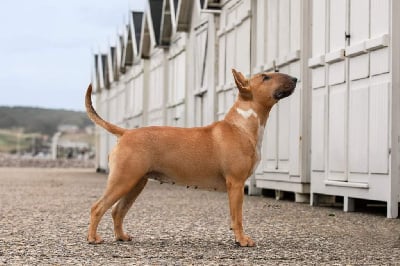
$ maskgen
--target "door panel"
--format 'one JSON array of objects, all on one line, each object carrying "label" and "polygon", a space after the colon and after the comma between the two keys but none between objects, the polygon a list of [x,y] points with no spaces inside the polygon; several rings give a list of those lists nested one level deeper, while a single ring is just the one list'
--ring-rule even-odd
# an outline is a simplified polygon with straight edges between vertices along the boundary
[{"label": "door panel", "polygon": [[350,80],[353,80],[365,78],[369,76],[369,57],[368,53],[363,55],[358,56],[351,58],[349,58],[349,76]]},{"label": "door panel", "polygon": [[355,85],[350,88],[349,115],[349,171],[355,173],[368,173],[368,120],[369,98],[369,88],[364,86],[358,87]]},{"label": "door panel", "polygon": [[[251,27],[250,19],[247,19],[238,27],[236,35],[236,62],[235,66],[243,73],[246,75],[250,74],[250,41],[244,41],[246,40],[250,40],[250,31],[251,33],[250,25]],[[229,64],[228,67],[226,68],[229,68]]]},{"label": "door panel", "polygon": [[371,65],[370,64],[371,70],[371,75],[376,75],[389,72],[391,70],[390,69],[389,48],[385,48],[374,51],[372,51],[370,55]]},{"label": "door panel", "polygon": [[272,60],[276,59],[278,49],[276,40],[278,37],[278,29],[277,25],[278,17],[278,0],[268,0],[267,15],[267,30],[268,28],[267,35],[267,62],[271,62]]},{"label": "door panel", "polygon": [[382,34],[389,33],[389,18],[390,20],[389,11],[389,0],[370,0],[371,2],[371,11],[370,9],[371,17],[371,24],[370,28],[371,34],[371,38],[378,37],[382,35]]},{"label": "door panel", "polygon": [[289,52],[290,31],[287,29],[290,29],[289,25],[290,13],[290,1],[288,0],[279,0],[279,17],[278,28],[279,26],[278,35],[279,35],[278,40],[279,43],[278,56],[280,58],[287,55]]},{"label": "door panel", "polygon": [[[312,36],[316,36],[312,38],[312,53],[313,57],[325,54],[325,43],[326,39],[325,34],[325,23],[326,17],[325,13],[326,7],[326,1],[324,0],[313,0],[312,4],[313,6],[313,11],[312,15],[313,17]],[[314,77],[314,73],[312,76]]]},{"label": "door panel", "polygon": [[329,51],[335,51],[344,48],[345,44],[345,40],[344,36],[346,29],[346,0],[333,0],[335,1],[330,1],[329,16],[330,21],[329,26]]},{"label": "door panel", "polygon": [[290,122],[290,101],[287,97],[286,99],[280,101],[277,108],[278,112],[278,155],[279,161],[278,166],[280,170],[287,170],[289,157],[289,144]]},{"label": "door panel", "polygon": [[356,44],[364,41],[369,38],[369,14],[370,16],[369,7],[369,1],[363,0],[350,0],[350,32],[351,36],[350,41],[350,45]]},{"label": "door panel", "polygon": [[343,83],[345,82],[345,61],[341,61],[341,62],[334,63],[328,66],[329,84],[329,85],[333,85]]},{"label": "door panel", "polygon": [[277,106],[274,106],[271,110],[269,116],[266,127],[265,133],[265,138],[263,142],[264,146],[263,150],[267,152],[263,153],[265,154],[265,159],[264,164],[265,170],[276,170],[277,164],[277,153],[276,155],[277,147]]},{"label": "door panel", "polygon": [[290,51],[295,51],[300,49],[300,42],[301,24],[300,15],[301,5],[301,1],[295,0],[291,0],[290,3]]},{"label": "door panel", "polygon": [[221,87],[224,83],[225,85],[225,68],[226,64],[225,60],[226,56],[225,52],[226,40],[225,35],[222,35],[219,39],[219,45],[218,58],[219,56],[218,63],[219,63],[218,70],[218,83]]},{"label": "door panel", "polygon": [[[300,124],[302,120],[300,111],[301,109],[301,84],[298,84],[296,89],[294,93],[289,97],[290,104],[289,133],[289,152],[290,170],[289,168],[290,175],[300,175],[299,166],[300,168],[300,150],[301,136],[300,129],[301,125]],[[299,77],[299,75],[295,74],[296,71],[291,71],[291,75]]]},{"label": "door panel", "polygon": [[326,80],[325,73],[326,69],[324,67],[320,67],[318,68],[312,69],[312,88],[317,88],[325,86],[325,78]]},{"label": "door panel", "polygon": [[369,157],[370,173],[379,173],[383,174],[388,173],[388,163],[389,141],[389,83],[383,83],[370,86],[370,106],[369,110],[370,120],[369,132],[370,132],[369,140],[370,150]]},{"label": "door panel", "polygon": [[329,168],[331,172],[344,172],[346,167],[346,84],[339,85],[330,87],[329,104],[329,150],[328,154],[329,158]]},{"label": "door panel", "polygon": [[312,97],[312,139],[311,137],[312,145],[312,170],[322,171],[325,170],[325,138],[326,104],[326,88],[321,88],[319,89],[313,90]]},{"label": "door panel", "polygon": [[233,78],[231,70],[231,67],[235,65],[235,56],[231,56],[235,54],[236,39],[235,38],[235,32],[236,31],[232,30],[226,34],[226,55],[225,80],[225,84],[228,84],[233,83]]}]

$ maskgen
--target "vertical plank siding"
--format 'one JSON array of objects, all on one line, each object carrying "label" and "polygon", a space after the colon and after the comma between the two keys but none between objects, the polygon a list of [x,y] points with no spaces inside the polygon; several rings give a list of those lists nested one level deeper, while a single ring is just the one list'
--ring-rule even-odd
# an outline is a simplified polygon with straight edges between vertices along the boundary
[{"label": "vertical plank siding", "polygon": [[[149,0],[145,12],[130,12],[130,19],[117,43],[105,53],[95,53],[93,77],[97,109],[103,118],[124,127],[135,128],[150,125],[167,125],[183,127],[202,126],[223,118],[237,97],[237,92],[231,73],[233,67],[248,77],[262,71],[278,71],[297,77],[299,81],[295,93],[277,104],[272,110],[266,127],[262,149],[262,159],[254,174],[247,182],[250,194],[257,194],[262,189],[293,192],[300,202],[309,196],[311,204],[317,204],[319,195],[342,196],[346,204],[353,203],[355,198],[388,202],[388,217],[397,217],[400,189],[398,144],[399,132],[398,110],[400,99],[398,93],[400,63],[392,59],[399,57],[400,35],[398,25],[400,4],[393,0],[224,0],[217,1],[177,0]],[[96,163],[100,169],[107,169],[107,155],[117,140],[99,127],[97,131],[98,154]],[[352,206],[344,206],[344,210],[353,210]]]}]

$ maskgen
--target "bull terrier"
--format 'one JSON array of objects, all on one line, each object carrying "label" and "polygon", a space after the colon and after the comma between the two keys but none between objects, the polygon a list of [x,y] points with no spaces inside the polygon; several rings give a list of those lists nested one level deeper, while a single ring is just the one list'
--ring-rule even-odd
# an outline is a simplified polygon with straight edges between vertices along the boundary
[{"label": "bull terrier", "polygon": [[162,182],[183,185],[212,190],[227,191],[229,200],[231,227],[234,233],[236,243],[241,246],[254,246],[255,242],[244,233],[242,222],[242,209],[244,194],[244,188],[246,179],[253,174],[260,160],[260,151],[265,127],[271,108],[280,100],[292,94],[296,86],[297,79],[288,75],[280,73],[259,73],[247,79],[243,74],[232,69],[233,76],[239,92],[237,99],[223,120],[215,122],[208,126],[192,128],[182,128],[162,126],[154,126],[128,130],[112,124],[102,119],[93,108],[91,99],[92,89],[90,84],[86,92],[85,103],[88,116],[95,123],[118,137],[118,142],[109,155],[109,174],[106,189],[100,199],[94,203],[91,209],[90,222],[87,239],[89,243],[97,244],[103,241],[97,233],[97,227],[104,213],[115,204],[112,210],[112,215],[116,240],[125,241],[130,241],[131,237],[123,231],[123,219],[137,197],[145,186],[149,178]]}]

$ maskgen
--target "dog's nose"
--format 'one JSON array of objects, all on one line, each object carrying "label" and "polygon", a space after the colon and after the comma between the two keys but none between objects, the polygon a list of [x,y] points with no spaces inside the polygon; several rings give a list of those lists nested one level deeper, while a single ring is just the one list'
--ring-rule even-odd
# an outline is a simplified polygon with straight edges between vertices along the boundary
[{"label": "dog's nose", "polygon": [[292,81],[295,83],[297,83],[297,78],[293,77],[292,76]]}]

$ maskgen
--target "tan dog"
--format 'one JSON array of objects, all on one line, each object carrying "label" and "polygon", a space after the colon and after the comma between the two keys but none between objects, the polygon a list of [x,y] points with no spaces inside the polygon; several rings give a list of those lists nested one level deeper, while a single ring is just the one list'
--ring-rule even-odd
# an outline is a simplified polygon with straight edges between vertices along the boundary
[{"label": "tan dog", "polygon": [[191,128],[159,127],[147,127],[129,130],[113,125],[99,117],[92,105],[91,98],[92,89],[90,84],[86,94],[86,107],[88,115],[94,122],[119,138],[116,146],[109,155],[109,165],[110,171],[106,189],[102,197],[92,206],[88,236],[88,243],[101,243],[102,240],[96,231],[100,220],[106,211],[118,201],[112,211],[116,240],[127,241],[131,240],[130,236],[124,233],[122,226],[123,220],[127,212],[150,178],[165,182],[180,184],[214,190],[223,190],[228,192],[231,219],[231,227],[234,232],[236,241],[241,246],[255,246],[253,240],[244,234],[242,223],[242,206],[244,195],[244,185],[247,178],[252,175],[260,159],[260,151],[263,133],[270,110],[277,101],[288,96],[293,92],[296,85],[297,79],[284,74],[276,73],[261,73],[247,79],[239,72],[232,70],[239,93],[237,100],[224,119],[205,127]]}]

